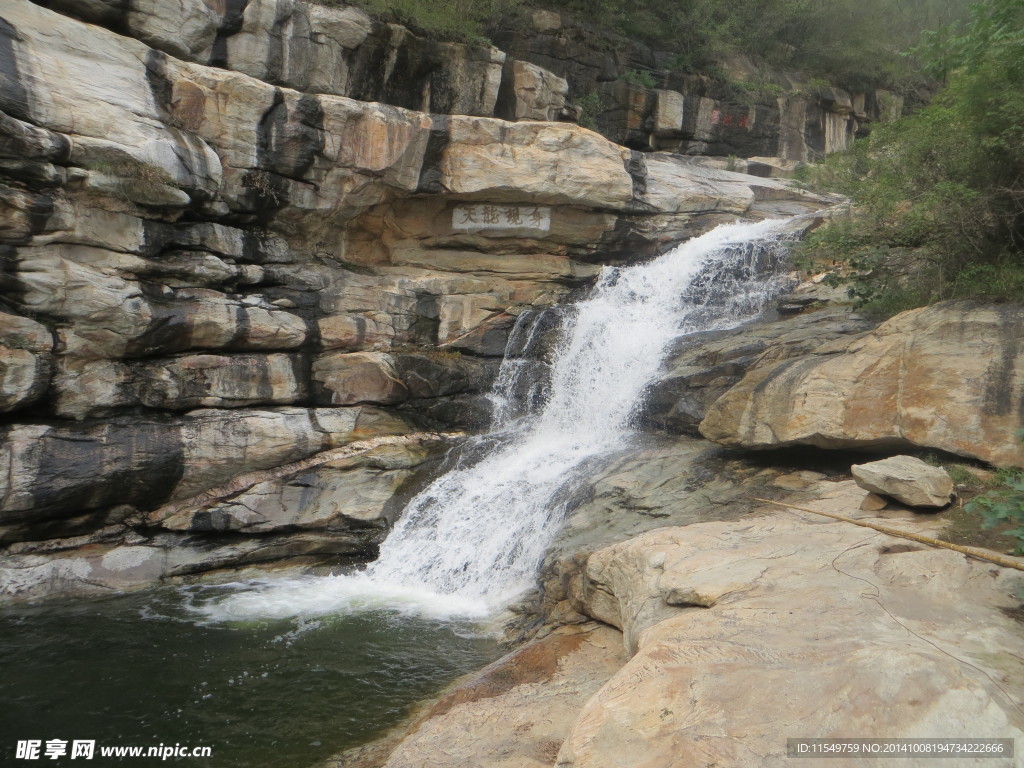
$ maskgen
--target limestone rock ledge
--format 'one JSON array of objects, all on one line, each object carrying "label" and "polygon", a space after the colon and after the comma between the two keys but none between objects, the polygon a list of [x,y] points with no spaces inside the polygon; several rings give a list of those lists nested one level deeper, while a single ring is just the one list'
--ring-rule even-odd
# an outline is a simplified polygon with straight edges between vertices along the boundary
[{"label": "limestone rock ledge", "polygon": [[[732,523],[708,523],[656,531],[596,553],[588,560],[582,607],[593,616],[623,628],[634,657],[584,707],[555,764],[562,768],[657,765],[788,765],[787,737],[1021,737],[1024,724],[1024,669],[1020,628],[998,608],[1015,603],[1010,596],[1021,583],[1020,573],[848,525],[776,515]],[[863,765],[862,759],[828,761],[842,766]],[[973,760],[960,758],[950,765],[974,765]]]}]

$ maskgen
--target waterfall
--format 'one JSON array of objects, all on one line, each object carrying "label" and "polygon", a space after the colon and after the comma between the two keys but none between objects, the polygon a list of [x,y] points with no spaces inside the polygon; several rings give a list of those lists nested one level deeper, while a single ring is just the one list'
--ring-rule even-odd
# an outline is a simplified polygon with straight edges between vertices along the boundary
[{"label": "waterfall", "polygon": [[306,615],[384,606],[435,614],[484,614],[506,603],[531,585],[539,564],[563,520],[567,499],[601,458],[627,445],[635,431],[631,421],[645,390],[655,378],[672,343],[688,333],[732,327],[759,313],[785,282],[778,274],[785,258],[784,221],[722,225],[648,263],[624,268],[604,268],[589,298],[565,309],[562,328],[542,398],[517,399],[535,368],[509,355],[494,386],[495,426],[482,440],[488,449],[462,461],[423,490],[410,503],[380,550],[380,558],[359,574],[258,583],[198,608],[212,618]]}]

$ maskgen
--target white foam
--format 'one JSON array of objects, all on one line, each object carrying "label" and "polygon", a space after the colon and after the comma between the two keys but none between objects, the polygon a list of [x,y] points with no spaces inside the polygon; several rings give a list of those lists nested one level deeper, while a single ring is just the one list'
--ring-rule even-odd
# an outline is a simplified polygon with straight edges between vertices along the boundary
[{"label": "white foam", "polygon": [[335,614],[347,614],[373,610],[388,611],[439,619],[484,617],[489,609],[482,601],[439,594],[430,590],[413,586],[395,585],[371,581],[364,573],[341,576],[286,578],[260,580],[237,585],[235,592],[203,602],[193,601],[189,609],[203,621],[214,622],[252,621],[270,619],[306,618]]}]

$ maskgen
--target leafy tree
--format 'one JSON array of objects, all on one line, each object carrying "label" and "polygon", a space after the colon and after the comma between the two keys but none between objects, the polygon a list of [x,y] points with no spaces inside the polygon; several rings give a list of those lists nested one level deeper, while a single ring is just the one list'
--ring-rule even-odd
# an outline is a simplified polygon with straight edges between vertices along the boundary
[{"label": "leafy tree", "polygon": [[[945,72],[949,83],[930,105],[910,117],[877,129],[850,152],[831,158],[816,175],[818,183],[850,194],[857,206],[853,221],[814,236],[806,248],[841,259],[855,269],[854,295],[885,313],[942,299],[969,296],[997,299],[1024,299],[1024,0],[986,0],[974,6],[967,24],[929,37],[919,52],[935,72]],[[891,258],[893,249],[914,249],[912,257],[921,263],[906,276],[905,262]]]}]

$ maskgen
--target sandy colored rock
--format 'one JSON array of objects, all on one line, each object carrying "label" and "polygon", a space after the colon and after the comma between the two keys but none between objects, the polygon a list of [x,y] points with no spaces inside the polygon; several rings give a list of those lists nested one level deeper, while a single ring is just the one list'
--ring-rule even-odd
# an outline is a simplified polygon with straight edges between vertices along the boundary
[{"label": "sandy colored rock", "polygon": [[533,120],[550,121],[557,120],[566,106],[569,86],[566,80],[534,64],[518,60],[511,62],[510,73],[514,103],[508,118],[512,120]]},{"label": "sandy colored rock", "polygon": [[575,203],[594,207],[618,209],[629,203],[633,196],[633,182],[625,167],[629,151],[610,143],[597,134],[577,126],[528,123],[509,124],[479,118],[453,117],[450,122],[451,142],[446,151],[441,165],[439,183],[453,193],[493,199],[526,200],[541,204]]},{"label": "sandy colored rock", "polygon": [[866,511],[878,511],[884,509],[888,506],[888,500],[874,493],[869,492],[864,498],[859,507],[859,509]]},{"label": "sandy colored rock", "polygon": [[375,313],[368,312],[357,315],[353,314],[333,315],[320,319],[318,323],[321,343],[325,349],[338,349],[353,351],[388,349],[396,333],[390,317],[384,313]]},{"label": "sandy colored rock", "polygon": [[851,466],[851,473],[859,486],[873,493],[893,498],[909,506],[921,508],[944,508],[955,498],[953,482],[948,473],[940,467],[931,466],[916,457],[906,456],[894,456],[883,460]]},{"label": "sandy colored rock", "polygon": [[[785,766],[787,737],[1020,737],[1024,716],[1016,703],[1024,693],[1023,644],[1017,626],[1001,612],[1020,577],[1016,572],[844,524],[772,516],[729,523],[708,523],[655,531],[591,555],[586,568],[591,583],[582,607],[592,615],[622,628],[636,655],[586,704],[555,762],[561,768],[674,765]],[[859,759],[834,759],[836,766],[863,765]],[[902,766],[902,761],[872,760],[880,765]],[[951,761],[951,765],[974,765],[973,760]]]},{"label": "sandy colored rock", "polygon": [[742,378],[752,366],[804,356],[830,340],[844,347],[850,339],[869,330],[874,324],[852,311],[850,306],[826,306],[785,320],[749,323],[735,329],[694,334],[680,340],[658,380],[652,385],[644,411],[644,418],[660,429],[693,434],[711,406]]},{"label": "sandy colored rock", "polygon": [[408,398],[408,389],[400,378],[389,355],[375,352],[359,352],[355,353],[329,353],[322,356],[314,363],[312,373],[314,380],[320,383],[329,394],[329,403],[335,405],[349,405],[360,403],[395,404]]},{"label": "sandy colored rock", "polygon": [[805,444],[828,448],[859,448],[909,445],[936,448],[1002,465],[1024,465],[1024,447],[1016,434],[1024,420],[1024,356],[1016,340],[1024,336],[1024,308],[1014,304],[986,306],[964,301],[934,305],[900,314],[839,351],[835,348],[781,362],[757,365],[710,408],[699,429],[704,436],[732,447],[771,448]]}]

